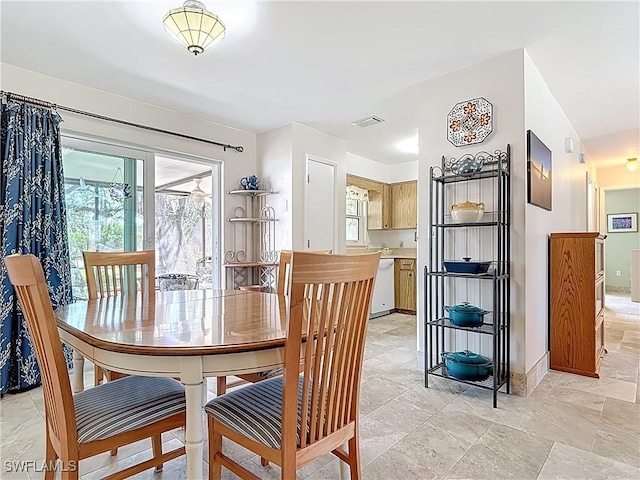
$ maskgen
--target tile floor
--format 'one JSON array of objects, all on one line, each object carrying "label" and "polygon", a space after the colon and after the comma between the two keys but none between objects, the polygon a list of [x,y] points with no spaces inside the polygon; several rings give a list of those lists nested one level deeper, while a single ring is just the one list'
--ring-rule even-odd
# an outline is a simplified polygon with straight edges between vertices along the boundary
[{"label": "tile floor", "polygon": [[[416,369],[415,316],[396,314],[372,320],[368,333],[361,392],[361,450],[364,479],[485,479],[640,479],[640,305],[631,303],[627,297],[607,295],[606,333],[608,353],[602,365],[600,380],[550,371],[528,398],[500,395],[498,409],[492,409],[489,392],[442,379],[434,379],[429,390],[423,387],[423,374]],[[4,468],[6,460],[42,460],[44,456],[42,392],[40,388],[26,393],[4,396],[0,404],[0,433],[1,479],[21,479],[42,478],[42,473],[8,474]],[[116,457],[103,454],[80,462],[80,472],[83,480],[94,480],[149,456],[151,446],[144,441],[121,449]],[[263,479],[279,478],[279,470],[276,466],[261,467],[258,457],[230,443],[225,445],[227,453]],[[312,480],[340,478],[338,460],[329,455],[299,471],[298,478]],[[163,473],[144,472],[133,478],[178,480],[184,478],[184,457],[166,464]],[[183,440],[182,430],[166,433],[164,440],[169,448]],[[211,378],[209,396],[214,397],[215,383]],[[223,470],[223,479],[235,478],[230,472]],[[91,370],[88,364],[86,379],[92,383]],[[209,466],[203,460],[203,474]]]}]

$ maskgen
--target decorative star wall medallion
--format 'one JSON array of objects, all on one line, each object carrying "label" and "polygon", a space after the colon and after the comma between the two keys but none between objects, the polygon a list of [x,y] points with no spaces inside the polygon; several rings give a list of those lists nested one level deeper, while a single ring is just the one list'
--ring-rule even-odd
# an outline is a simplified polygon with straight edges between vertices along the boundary
[{"label": "decorative star wall medallion", "polygon": [[447,139],[454,145],[458,147],[479,143],[483,142],[490,134],[493,128],[493,109],[492,104],[482,97],[457,103],[449,113],[447,117]]}]

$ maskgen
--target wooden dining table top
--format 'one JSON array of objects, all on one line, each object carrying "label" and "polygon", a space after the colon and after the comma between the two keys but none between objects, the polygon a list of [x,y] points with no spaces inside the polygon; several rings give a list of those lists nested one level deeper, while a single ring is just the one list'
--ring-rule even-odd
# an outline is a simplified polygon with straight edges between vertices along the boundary
[{"label": "wooden dining table top", "polygon": [[151,297],[140,294],[108,297],[78,302],[56,309],[54,313],[58,327],[94,347],[116,352],[149,355],[196,355],[241,352],[284,346],[286,332],[287,297],[275,294],[249,291],[229,290],[187,290],[183,291],[156,292]]}]

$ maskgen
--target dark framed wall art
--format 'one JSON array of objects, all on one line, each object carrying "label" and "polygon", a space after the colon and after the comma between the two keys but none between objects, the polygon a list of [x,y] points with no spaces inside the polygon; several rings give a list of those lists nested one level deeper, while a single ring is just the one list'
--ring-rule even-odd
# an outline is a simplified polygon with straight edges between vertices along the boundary
[{"label": "dark framed wall art", "polygon": [[552,210],[552,153],[540,139],[530,130],[527,131],[527,202],[550,211]]}]

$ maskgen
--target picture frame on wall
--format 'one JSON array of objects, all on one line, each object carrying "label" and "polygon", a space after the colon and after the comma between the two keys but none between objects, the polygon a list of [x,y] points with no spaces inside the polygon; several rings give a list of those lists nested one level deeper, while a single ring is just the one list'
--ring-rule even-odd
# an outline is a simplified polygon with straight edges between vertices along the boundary
[{"label": "picture frame on wall", "polygon": [[622,213],[620,214],[608,214],[607,217],[608,233],[628,232],[638,232],[637,221],[638,213]]},{"label": "picture frame on wall", "polygon": [[527,202],[550,211],[552,210],[552,152],[531,130],[527,130]]}]

